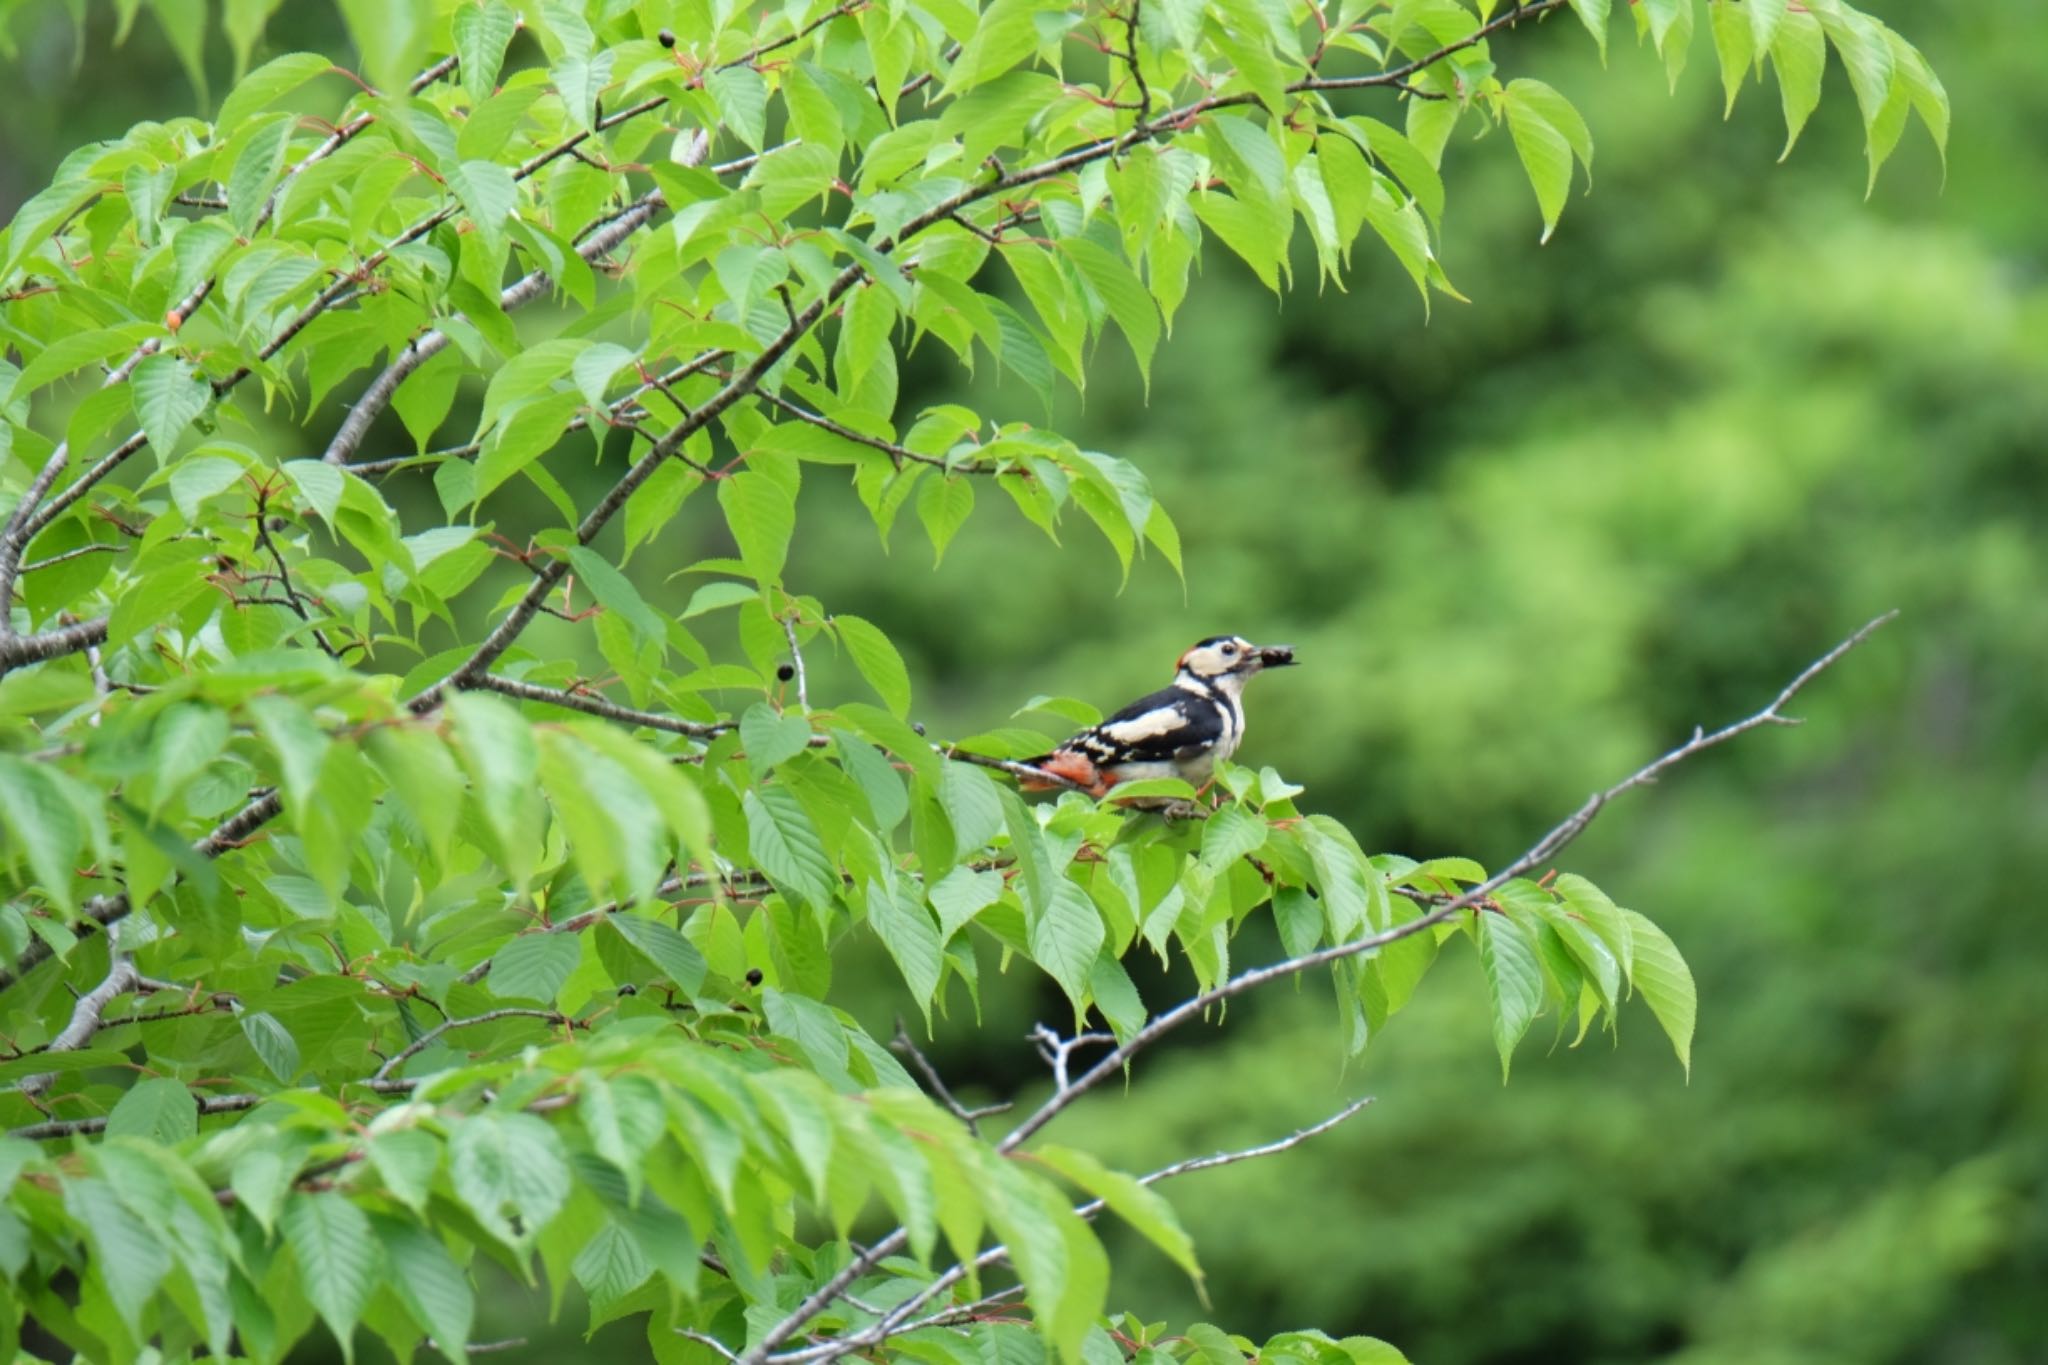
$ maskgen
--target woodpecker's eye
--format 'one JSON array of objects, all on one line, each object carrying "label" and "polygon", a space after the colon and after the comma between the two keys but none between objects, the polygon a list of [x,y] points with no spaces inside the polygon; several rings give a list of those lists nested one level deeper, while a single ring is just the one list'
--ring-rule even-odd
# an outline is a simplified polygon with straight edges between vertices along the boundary
[{"label": "woodpecker's eye", "polygon": [[1221,647],[1221,652],[1225,658],[1236,656],[1237,648],[1234,644],[1226,644]]}]

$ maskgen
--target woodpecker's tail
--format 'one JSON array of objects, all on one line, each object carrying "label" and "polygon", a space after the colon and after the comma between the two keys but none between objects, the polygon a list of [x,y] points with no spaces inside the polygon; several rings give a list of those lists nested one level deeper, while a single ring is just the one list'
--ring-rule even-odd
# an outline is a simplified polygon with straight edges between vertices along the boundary
[{"label": "woodpecker's tail", "polygon": [[1065,781],[1040,781],[1029,778],[1019,778],[1019,788],[1029,791],[1043,791],[1057,789],[1068,783],[1078,786],[1099,797],[1107,792],[1114,781],[1085,755],[1071,750],[1061,749],[1021,762]]}]

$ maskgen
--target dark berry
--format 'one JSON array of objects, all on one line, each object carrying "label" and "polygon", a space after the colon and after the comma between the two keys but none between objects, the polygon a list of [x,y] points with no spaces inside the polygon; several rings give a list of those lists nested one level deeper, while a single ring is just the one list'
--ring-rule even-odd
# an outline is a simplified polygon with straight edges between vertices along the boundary
[{"label": "dark berry", "polygon": [[665,27],[658,31],[657,39],[662,47],[672,49],[676,44],[676,37],[672,30]]},{"label": "dark berry", "polygon": [[745,975],[747,985],[757,987],[762,984],[764,977],[762,970],[758,968],[750,968]]},{"label": "dark berry", "polygon": [[778,680],[787,683],[795,677],[795,670],[793,665],[785,663],[777,667],[776,674]]}]

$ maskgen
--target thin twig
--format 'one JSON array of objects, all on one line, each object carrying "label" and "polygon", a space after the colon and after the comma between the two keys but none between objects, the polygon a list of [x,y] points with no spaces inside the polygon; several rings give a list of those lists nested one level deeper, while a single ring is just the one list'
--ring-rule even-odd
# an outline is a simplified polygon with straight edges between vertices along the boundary
[{"label": "thin twig", "polygon": [[903,1020],[899,1016],[895,1035],[888,1047],[907,1057],[924,1080],[933,1098],[958,1119],[975,1135],[979,1136],[979,1119],[1009,1109],[1008,1103],[969,1110],[954,1096],[933,1065],[911,1037]]},{"label": "thin twig", "polygon": [[791,666],[793,670],[798,706],[801,712],[808,713],[810,709],[808,697],[806,666],[797,635],[796,616],[794,612],[780,620],[790,649]]},{"label": "thin twig", "polygon": [[944,757],[1004,772],[1021,779],[1045,783],[1053,787],[1066,790],[1087,791],[1086,786],[1061,774],[1026,763],[979,754],[952,746],[935,746]]},{"label": "thin twig", "polygon": [[712,1336],[693,1329],[680,1327],[673,1329],[676,1334],[705,1346],[713,1350],[727,1361],[735,1361],[739,1358],[732,1350]]},{"label": "thin twig", "polygon": [[412,1043],[386,1060],[371,1077],[372,1084],[386,1080],[392,1072],[432,1045],[452,1030],[476,1026],[509,1018],[534,1018],[560,1025],[570,1024],[568,1018],[556,1011],[529,1008],[508,1007],[490,1010],[475,1016],[447,1020],[428,1030]]},{"label": "thin twig", "polygon": [[[108,1116],[101,1115],[69,1120],[51,1120],[10,1130],[8,1136],[31,1140],[42,1140],[100,1133],[108,1126]],[[268,1096],[246,1093],[196,1097],[198,1110],[202,1116],[250,1109],[263,1102]]]},{"label": "thin twig", "polygon": [[118,553],[127,548],[117,543],[91,542],[82,546],[23,565],[20,572],[23,576],[95,553]]},{"label": "thin twig", "polygon": [[1118,1041],[1112,1034],[1088,1032],[1064,1039],[1053,1028],[1039,1022],[1026,1037],[1035,1044],[1041,1057],[1052,1070],[1057,1094],[1070,1088],[1069,1070],[1072,1054],[1083,1047],[1113,1045]]},{"label": "thin twig", "polygon": [[1152,96],[1141,68],[1138,49],[1138,37],[1141,19],[1141,0],[1130,0],[1130,9],[1125,19],[1126,25],[1124,60],[1137,87],[1138,97],[1138,123],[1150,120],[1152,108]]},{"label": "thin twig", "polygon": [[710,739],[734,729],[734,724],[726,722],[710,723],[689,721],[667,714],[622,706],[594,693],[550,688],[492,674],[483,674],[475,681],[476,688],[524,700],[545,703],[613,720],[626,725],[644,727],[700,739]]}]

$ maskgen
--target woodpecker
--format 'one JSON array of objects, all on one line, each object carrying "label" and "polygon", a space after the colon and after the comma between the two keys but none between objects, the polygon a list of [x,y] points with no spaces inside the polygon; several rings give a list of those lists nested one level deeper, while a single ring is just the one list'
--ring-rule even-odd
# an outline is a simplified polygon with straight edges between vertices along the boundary
[{"label": "woodpecker", "polygon": [[[1099,724],[1075,734],[1051,752],[1023,762],[1102,797],[1117,783],[1176,776],[1199,788],[1207,785],[1216,759],[1229,759],[1242,741],[1245,723],[1240,699],[1246,682],[1262,669],[1296,664],[1292,646],[1256,646],[1238,636],[1214,636],[1201,641],[1180,656],[1172,684],[1126,706]],[[1026,790],[1051,790],[1059,783],[1022,778],[1019,785]]]}]

